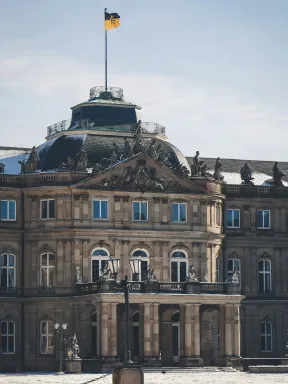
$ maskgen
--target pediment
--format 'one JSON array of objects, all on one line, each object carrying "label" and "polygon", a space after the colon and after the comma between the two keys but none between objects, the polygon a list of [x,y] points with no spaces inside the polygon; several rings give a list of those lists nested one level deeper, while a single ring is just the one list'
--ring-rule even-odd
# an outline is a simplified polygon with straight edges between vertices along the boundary
[{"label": "pediment", "polygon": [[195,193],[207,193],[205,189],[197,184],[187,177],[178,175],[176,172],[164,165],[159,163],[148,155],[141,153],[127,160],[120,162],[109,168],[97,174],[93,174],[88,178],[74,185],[76,188],[87,189],[114,190],[136,191],[147,192]]}]

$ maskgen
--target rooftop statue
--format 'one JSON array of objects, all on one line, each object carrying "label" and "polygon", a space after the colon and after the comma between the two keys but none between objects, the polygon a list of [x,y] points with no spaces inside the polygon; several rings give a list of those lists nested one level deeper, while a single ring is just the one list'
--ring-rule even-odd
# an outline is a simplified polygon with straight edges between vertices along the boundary
[{"label": "rooftop statue", "polygon": [[242,180],[242,184],[248,184],[253,185],[252,179],[253,180],[254,178],[252,176],[252,171],[247,162],[246,162],[244,166],[241,167],[240,172],[241,178]]},{"label": "rooftop statue", "polygon": [[148,152],[149,156],[150,156],[156,160],[158,159],[158,153],[156,145],[156,140],[154,139],[152,139],[150,144],[149,147]]},{"label": "rooftop statue", "polygon": [[21,173],[25,173],[34,172],[37,170],[38,166],[39,156],[35,146],[33,146],[32,150],[30,153],[28,158],[26,162],[24,161],[18,161],[19,164],[21,164]]},{"label": "rooftop statue", "polygon": [[215,180],[222,181],[224,178],[225,177],[221,175],[222,165],[220,161],[220,160],[219,156],[216,160],[215,164],[213,177]]},{"label": "rooftop statue", "polygon": [[87,169],[88,162],[88,158],[86,150],[85,151],[83,147],[77,155],[76,156],[76,160],[75,158],[76,164],[76,171],[86,171]]},{"label": "rooftop statue", "polygon": [[129,158],[133,155],[133,151],[132,150],[129,142],[127,138],[125,136],[124,141],[124,145],[123,158],[125,159]]},{"label": "rooftop statue", "polygon": [[136,154],[144,151],[145,148],[143,142],[142,133],[141,120],[139,120],[136,125],[136,127],[134,133],[134,140],[133,153]]},{"label": "rooftop statue", "polygon": [[278,166],[278,162],[275,162],[274,166],[273,167],[273,184],[276,186],[283,186],[282,179],[285,175],[285,174],[281,172]]},{"label": "rooftop statue", "polygon": [[193,163],[191,167],[191,176],[194,177],[201,176],[201,166],[200,157],[199,159],[200,152],[198,151],[196,151],[196,154],[193,159]]}]

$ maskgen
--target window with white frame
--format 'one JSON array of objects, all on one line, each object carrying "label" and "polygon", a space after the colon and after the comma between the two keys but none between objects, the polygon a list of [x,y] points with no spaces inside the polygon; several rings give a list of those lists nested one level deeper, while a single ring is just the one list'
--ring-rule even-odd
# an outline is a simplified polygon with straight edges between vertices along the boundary
[{"label": "window with white frame", "polygon": [[261,347],[261,352],[272,352],[272,323],[268,321],[262,321],[260,325],[260,329]]},{"label": "window with white frame", "polygon": [[148,221],[148,202],[146,201],[134,201],[133,204],[133,221]]},{"label": "window with white frame", "polygon": [[221,226],[221,207],[220,203],[216,203],[215,212],[215,225],[217,226]]},{"label": "window with white frame", "polygon": [[227,228],[240,228],[240,210],[238,209],[227,209],[226,214],[226,224]]},{"label": "window with white frame", "polygon": [[261,259],[258,263],[258,283],[259,293],[262,294],[269,294],[271,291],[271,264],[270,260]]},{"label": "window with white frame", "polygon": [[51,253],[45,253],[40,256],[40,285],[41,289],[46,290],[53,290],[54,288],[54,283],[55,279],[54,275],[55,271],[55,255]]},{"label": "window with white frame", "polygon": [[16,219],[16,201],[14,200],[1,200],[0,209],[0,216],[2,221],[15,221]]},{"label": "window with white frame", "polygon": [[[139,260],[139,269],[137,279],[137,281],[142,281],[145,279],[147,272],[149,261],[149,254],[147,250],[143,249],[137,249],[133,251],[131,255],[131,259]],[[133,273],[132,275],[132,280],[136,280],[136,276],[133,276]]]},{"label": "window with white frame", "polygon": [[228,279],[231,278],[232,278],[234,271],[238,271],[239,275],[239,281],[241,281],[240,274],[241,276],[241,267],[240,260],[236,259],[230,259],[228,260],[227,271],[227,275]]},{"label": "window with white frame", "polygon": [[108,201],[106,200],[100,200],[97,199],[93,200],[93,219],[96,220],[108,220]]},{"label": "window with white frame", "polygon": [[55,200],[53,199],[46,199],[40,201],[40,215],[41,219],[54,219],[55,217]]},{"label": "window with white frame", "polygon": [[258,210],[257,213],[257,227],[260,229],[269,229],[270,227],[270,210]]},{"label": "window with white frame", "polygon": [[16,280],[15,282],[16,276],[15,262],[16,258],[15,255],[11,254],[2,254],[0,257],[0,275],[1,273],[0,280],[1,290],[8,291],[14,290],[16,285]]},{"label": "window with white frame", "polygon": [[187,254],[180,250],[176,250],[172,252],[171,257],[171,281],[174,282],[183,282],[186,280],[187,272]]},{"label": "window with white frame", "polygon": [[172,203],[172,222],[186,222],[187,220],[187,204],[185,203]]},{"label": "window with white frame", "polygon": [[1,324],[1,352],[4,354],[14,354],[15,352],[15,323],[12,321],[3,321]]},{"label": "window with white frame", "polygon": [[215,278],[216,282],[220,282],[220,269],[219,271],[220,265],[220,261],[218,256],[216,259],[216,274]]},{"label": "window with white frame", "polygon": [[54,350],[54,325],[52,321],[48,320],[45,320],[40,323],[40,353],[43,354],[53,354]]},{"label": "window with white frame", "polygon": [[101,275],[107,264],[110,257],[110,254],[107,249],[101,248],[97,248],[92,252],[91,257],[91,281],[94,282],[98,281]]}]

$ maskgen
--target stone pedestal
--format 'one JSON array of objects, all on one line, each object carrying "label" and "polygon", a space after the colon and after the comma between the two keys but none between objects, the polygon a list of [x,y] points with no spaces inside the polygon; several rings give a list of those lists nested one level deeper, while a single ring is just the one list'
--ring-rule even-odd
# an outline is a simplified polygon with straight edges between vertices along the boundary
[{"label": "stone pedestal", "polygon": [[76,373],[81,373],[82,371],[82,360],[80,359],[69,360],[71,359],[67,360],[66,361],[66,372],[69,373],[73,374]]},{"label": "stone pedestal", "polygon": [[186,293],[189,294],[200,294],[200,282],[196,281],[186,281]]},{"label": "stone pedestal", "polygon": [[180,357],[179,362],[179,366],[186,367],[202,367],[203,365],[203,359],[200,357]]},{"label": "stone pedestal", "polygon": [[144,384],[144,373],[142,367],[138,366],[133,366],[135,367],[123,367],[114,369],[112,379],[112,384]]},{"label": "stone pedestal", "polygon": [[159,291],[159,282],[157,281],[149,281],[144,283],[144,290],[145,294],[147,292],[158,293]]},{"label": "stone pedestal", "polygon": [[236,283],[228,282],[226,283],[227,285],[227,294],[230,295],[240,295],[241,292],[240,287],[240,283]]}]

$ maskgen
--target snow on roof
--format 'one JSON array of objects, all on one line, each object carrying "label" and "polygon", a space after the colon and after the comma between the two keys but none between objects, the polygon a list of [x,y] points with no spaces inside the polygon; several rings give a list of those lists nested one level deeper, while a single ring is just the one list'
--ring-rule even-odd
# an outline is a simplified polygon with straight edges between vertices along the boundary
[{"label": "snow on roof", "polygon": [[1,161],[5,166],[5,174],[17,174],[21,173],[21,165],[17,162],[20,161],[27,160],[29,154],[22,153],[15,156],[13,156],[6,158],[2,158]]}]

